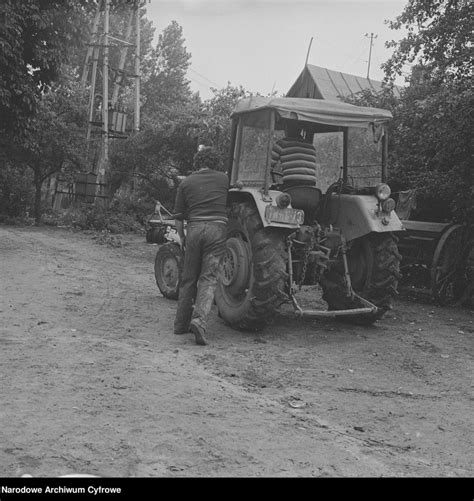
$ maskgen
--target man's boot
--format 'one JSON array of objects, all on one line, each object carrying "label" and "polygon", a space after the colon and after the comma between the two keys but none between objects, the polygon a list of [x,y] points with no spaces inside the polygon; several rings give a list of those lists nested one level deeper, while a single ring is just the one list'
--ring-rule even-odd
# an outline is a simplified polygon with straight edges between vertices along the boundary
[{"label": "man's boot", "polygon": [[192,322],[190,324],[190,330],[195,336],[196,344],[199,345],[207,345],[207,343],[204,336],[205,332],[205,330],[196,323]]}]

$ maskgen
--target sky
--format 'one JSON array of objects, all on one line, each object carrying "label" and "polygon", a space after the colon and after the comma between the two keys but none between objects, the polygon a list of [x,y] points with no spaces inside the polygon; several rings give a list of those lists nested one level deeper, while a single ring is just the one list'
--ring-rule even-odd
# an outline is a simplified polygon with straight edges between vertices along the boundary
[{"label": "sky", "polygon": [[[147,0],[146,11],[156,30],[155,37],[174,20],[182,26],[186,49],[192,56],[187,76],[193,91],[198,91],[202,99],[209,99],[213,94],[210,87],[221,89],[227,85],[242,86],[249,91],[264,94],[275,92],[280,96],[286,93],[302,71],[308,56],[308,63],[343,72],[367,77],[371,32],[374,36],[370,64],[370,79],[382,80],[384,75],[380,65],[390,57],[392,50],[384,48],[387,40],[399,40],[404,33],[399,30],[391,30],[384,20],[394,20],[403,10],[408,0]],[[403,85],[403,77],[395,82]]]}]

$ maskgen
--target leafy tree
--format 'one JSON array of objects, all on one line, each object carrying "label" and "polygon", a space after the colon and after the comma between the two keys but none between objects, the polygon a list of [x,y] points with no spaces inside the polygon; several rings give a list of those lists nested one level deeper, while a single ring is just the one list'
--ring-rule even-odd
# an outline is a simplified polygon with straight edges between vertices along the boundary
[{"label": "leafy tree", "polygon": [[142,115],[145,126],[149,123],[166,120],[176,112],[175,108],[192,99],[192,93],[189,86],[189,81],[185,78],[186,72],[190,64],[191,54],[187,52],[184,42],[182,27],[176,21],[172,21],[159,36],[157,46],[145,58],[142,65],[142,90],[144,102],[142,108]]},{"label": "leafy tree", "polygon": [[192,160],[198,144],[199,118],[199,108],[195,105],[189,104],[181,109],[181,114],[177,114],[160,126],[148,127],[124,141],[116,143],[110,158],[110,179],[112,192],[116,192],[119,188],[131,183],[133,178],[134,187],[138,195],[148,199],[158,199],[170,209],[174,201],[174,190],[178,182],[177,176],[186,175],[192,166]]},{"label": "leafy tree", "polygon": [[229,85],[222,89],[213,89],[214,96],[202,104],[196,95],[184,102],[178,101],[167,107],[167,113],[160,116],[160,120],[155,122],[152,115],[143,131],[127,140],[117,144],[111,156],[111,179],[113,192],[130,181],[133,173],[140,195],[150,199],[158,199],[169,208],[173,206],[176,186],[180,175],[186,175],[192,168],[193,158],[199,144],[203,143],[214,146],[221,154],[223,168],[227,168],[227,159],[229,158],[231,122],[230,117],[237,100],[249,94],[244,88]]},{"label": "leafy tree", "polygon": [[0,132],[16,135],[20,133],[27,119],[36,112],[43,93],[47,87],[59,77],[61,64],[69,59],[70,51],[83,43],[84,29],[87,19],[87,14],[96,2],[85,0],[79,3],[73,0],[31,0],[25,1],[3,0],[0,4],[0,118]]},{"label": "leafy tree", "polygon": [[29,208],[33,206],[34,200],[33,179],[32,173],[20,170],[11,162],[10,158],[0,158],[0,215],[1,220],[11,220],[15,218],[23,218]]},{"label": "leafy tree", "polygon": [[200,112],[201,100],[189,89],[189,82],[185,77],[191,56],[185,48],[182,27],[174,20],[159,36],[156,48],[144,55],[141,68],[142,76],[141,92],[143,103],[141,110],[141,131],[124,141],[114,143],[110,159],[110,179],[112,193],[132,182],[137,194],[149,198],[154,198],[172,205],[174,182],[177,175],[186,174],[192,164],[192,158],[197,146],[197,131],[201,125]]},{"label": "leafy tree", "polygon": [[393,21],[389,22],[390,28],[396,30],[403,28],[407,30],[407,35],[398,42],[392,41],[386,45],[395,49],[393,54],[383,66],[387,77],[391,78],[402,73],[404,65],[408,63],[415,63],[421,65],[425,70],[426,74],[430,74],[430,79],[444,82],[448,80],[470,78],[472,74],[472,37],[474,13],[474,3],[470,0],[409,0],[402,13]]},{"label": "leafy tree", "polygon": [[409,87],[396,111],[396,131],[393,135],[393,144],[396,154],[393,163],[392,175],[403,188],[417,188],[420,198],[422,212],[417,217],[439,220],[448,219],[468,220],[473,214],[473,201],[472,165],[473,157],[471,132],[474,125],[471,111],[474,104],[474,94],[471,87],[463,80],[447,82],[441,87],[431,81]]},{"label": "leafy tree", "polygon": [[9,158],[7,165],[14,165],[19,173],[29,170],[32,175],[35,192],[34,205],[35,224],[41,223],[42,204],[42,189],[44,182],[60,172],[72,172],[84,169],[84,152],[86,147],[84,135],[85,119],[85,98],[76,82],[65,81],[56,85],[43,95],[37,104],[38,112],[27,121],[22,142],[12,142],[4,152],[3,158]]},{"label": "leafy tree", "polygon": [[200,141],[211,145],[219,151],[223,160],[222,164],[225,169],[230,152],[231,130],[231,114],[238,100],[249,96],[250,92],[246,91],[242,86],[237,87],[228,82],[227,86],[221,89],[212,88],[213,97],[205,101],[202,106],[203,116],[200,134]]},{"label": "leafy tree", "polygon": [[377,94],[363,93],[357,100],[359,104],[389,108],[395,117],[390,127],[390,182],[398,189],[417,189],[423,207],[416,217],[421,219],[442,220],[450,219],[469,220],[474,216],[472,166],[473,156],[471,131],[474,127],[472,111],[474,96],[472,81],[472,36],[474,4],[468,0],[409,0],[404,10],[389,26],[393,29],[406,28],[407,34],[400,42],[392,42],[388,45],[396,50],[384,65],[387,82],[392,82],[396,75],[401,75],[405,64],[414,63],[408,86],[397,101],[388,91]]}]

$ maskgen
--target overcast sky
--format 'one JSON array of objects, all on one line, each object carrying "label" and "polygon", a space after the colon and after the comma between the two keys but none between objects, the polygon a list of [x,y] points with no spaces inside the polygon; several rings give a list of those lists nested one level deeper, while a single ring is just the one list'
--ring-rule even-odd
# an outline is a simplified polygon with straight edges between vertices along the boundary
[{"label": "overcast sky", "polygon": [[[228,82],[236,86],[241,85],[249,91],[265,94],[275,91],[280,95],[286,93],[303,69],[312,36],[308,63],[361,76],[367,76],[370,42],[370,33],[374,34],[370,71],[370,79],[383,80],[383,73],[379,66],[389,57],[391,51],[385,48],[385,41],[401,38],[402,32],[389,29],[384,20],[394,20],[403,10],[407,0],[184,0],[149,0],[146,5],[147,15],[156,29],[156,37],[173,19],[182,26],[186,49],[192,54],[191,65],[187,75],[194,91],[198,91],[203,99],[211,97],[210,87],[221,88],[226,86]],[[396,82],[403,84],[403,79]]]}]

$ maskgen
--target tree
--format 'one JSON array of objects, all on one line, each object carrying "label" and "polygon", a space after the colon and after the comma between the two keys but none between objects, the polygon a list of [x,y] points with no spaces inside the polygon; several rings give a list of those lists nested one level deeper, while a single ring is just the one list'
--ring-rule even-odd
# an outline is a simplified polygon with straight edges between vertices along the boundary
[{"label": "tree", "polygon": [[158,199],[169,207],[173,206],[177,176],[186,175],[191,169],[198,144],[205,143],[213,145],[220,153],[223,161],[228,158],[230,145],[231,114],[238,99],[250,94],[241,87],[234,87],[229,84],[224,89],[213,89],[214,97],[202,103],[199,95],[191,92],[186,74],[191,58],[184,45],[183,31],[180,25],[174,21],[160,34],[156,48],[148,53],[143,62],[142,69],[143,78],[142,89],[143,99],[141,131],[128,139],[115,144],[110,157],[110,174],[111,188],[113,192],[130,183],[133,177],[136,195],[151,199]]},{"label": "tree", "polygon": [[394,77],[400,74],[407,63],[414,63],[408,87],[404,90],[399,101],[387,101],[386,94],[362,96],[358,103],[381,106],[388,105],[395,117],[390,129],[391,168],[390,172],[391,182],[401,189],[416,188],[424,206],[424,213],[418,217],[436,220],[452,219],[470,221],[474,215],[472,167],[473,156],[471,132],[474,127],[472,111],[474,102],[471,61],[474,4],[468,0],[410,0],[403,12],[390,25],[392,29],[406,28],[407,36],[398,42],[392,42],[388,45],[396,50],[384,65],[387,82],[393,81]]},{"label": "tree", "polygon": [[84,30],[88,11],[95,5],[92,0],[85,0],[79,3],[73,0],[31,0],[27,1],[3,0],[0,4],[0,118],[0,132],[14,136],[20,134],[27,120],[36,112],[42,94],[48,86],[58,78],[62,63],[68,60],[70,51],[83,43]]},{"label": "tree", "polygon": [[192,99],[192,94],[189,85],[189,81],[185,78],[186,72],[190,64],[191,54],[187,52],[184,42],[182,27],[176,21],[172,21],[159,36],[157,46],[145,58],[142,65],[142,91],[144,102],[142,108],[143,124],[154,123],[158,120],[165,120],[174,113],[174,108]]},{"label": "tree", "polygon": [[29,169],[32,174],[35,193],[34,208],[35,224],[40,224],[42,211],[42,189],[44,182],[56,174],[67,171],[71,172],[83,170],[85,145],[84,131],[86,116],[85,97],[77,83],[66,80],[54,86],[42,96],[37,105],[37,113],[27,121],[22,142],[12,142],[5,153],[9,160],[9,165],[14,165],[19,172]]},{"label": "tree", "polygon": [[119,188],[131,183],[133,179],[136,196],[151,200],[159,200],[170,209],[174,201],[174,190],[177,184],[177,176],[187,174],[192,165],[192,159],[197,147],[197,136],[195,126],[189,122],[189,115],[186,121],[178,120],[166,127],[149,127],[124,141],[117,144],[110,157],[110,173],[109,177],[112,193],[116,192]]},{"label": "tree", "polygon": [[197,131],[201,125],[200,114],[201,100],[189,89],[189,82],[185,77],[191,56],[185,48],[182,27],[174,20],[159,36],[156,48],[147,52],[143,57],[141,70],[142,74],[141,92],[143,103],[141,110],[141,131],[124,141],[115,143],[110,156],[110,179],[112,193],[133,180],[136,192],[144,196],[172,204],[174,183],[177,175],[186,174],[192,165],[192,158],[197,146]]},{"label": "tree", "polygon": [[221,89],[211,88],[213,93],[213,97],[203,103],[203,121],[200,133],[200,141],[208,143],[217,149],[220,153],[223,161],[222,164],[225,169],[230,152],[231,130],[231,115],[239,99],[250,96],[250,93],[241,86],[237,87],[228,82],[227,86]]},{"label": "tree", "polygon": [[125,141],[117,144],[111,156],[111,178],[113,191],[130,181],[133,174],[138,182],[139,195],[159,200],[170,208],[173,204],[178,175],[187,175],[192,168],[194,155],[200,143],[211,145],[217,149],[221,156],[223,168],[227,166],[226,160],[229,158],[231,122],[230,117],[238,99],[250,94],[242,87],[234,87],[229,84],[224,89],[213,89],[214,96],[202,104],[196,95],[182,102],[178,101],[168,106],[166,115],[161,115],[159,120],[154,121],[152,116],[143,130]]},{"label": "tree", "polygon": [[472,37],[474,13],[474,3],[470,0],[409,0],[402,13],[393,21],[389,22],[390,29],[398,30],[403,27],[407,30],[407,34],[400,42],[391,41],[386,45],[395,49],[393,54],[383,66],[387,77],[392,80],[395,75],[402,73],[404,65],[408,63],[415,63],[421,65],[432,80],[444,82],[454,79],[472,78]]}]

